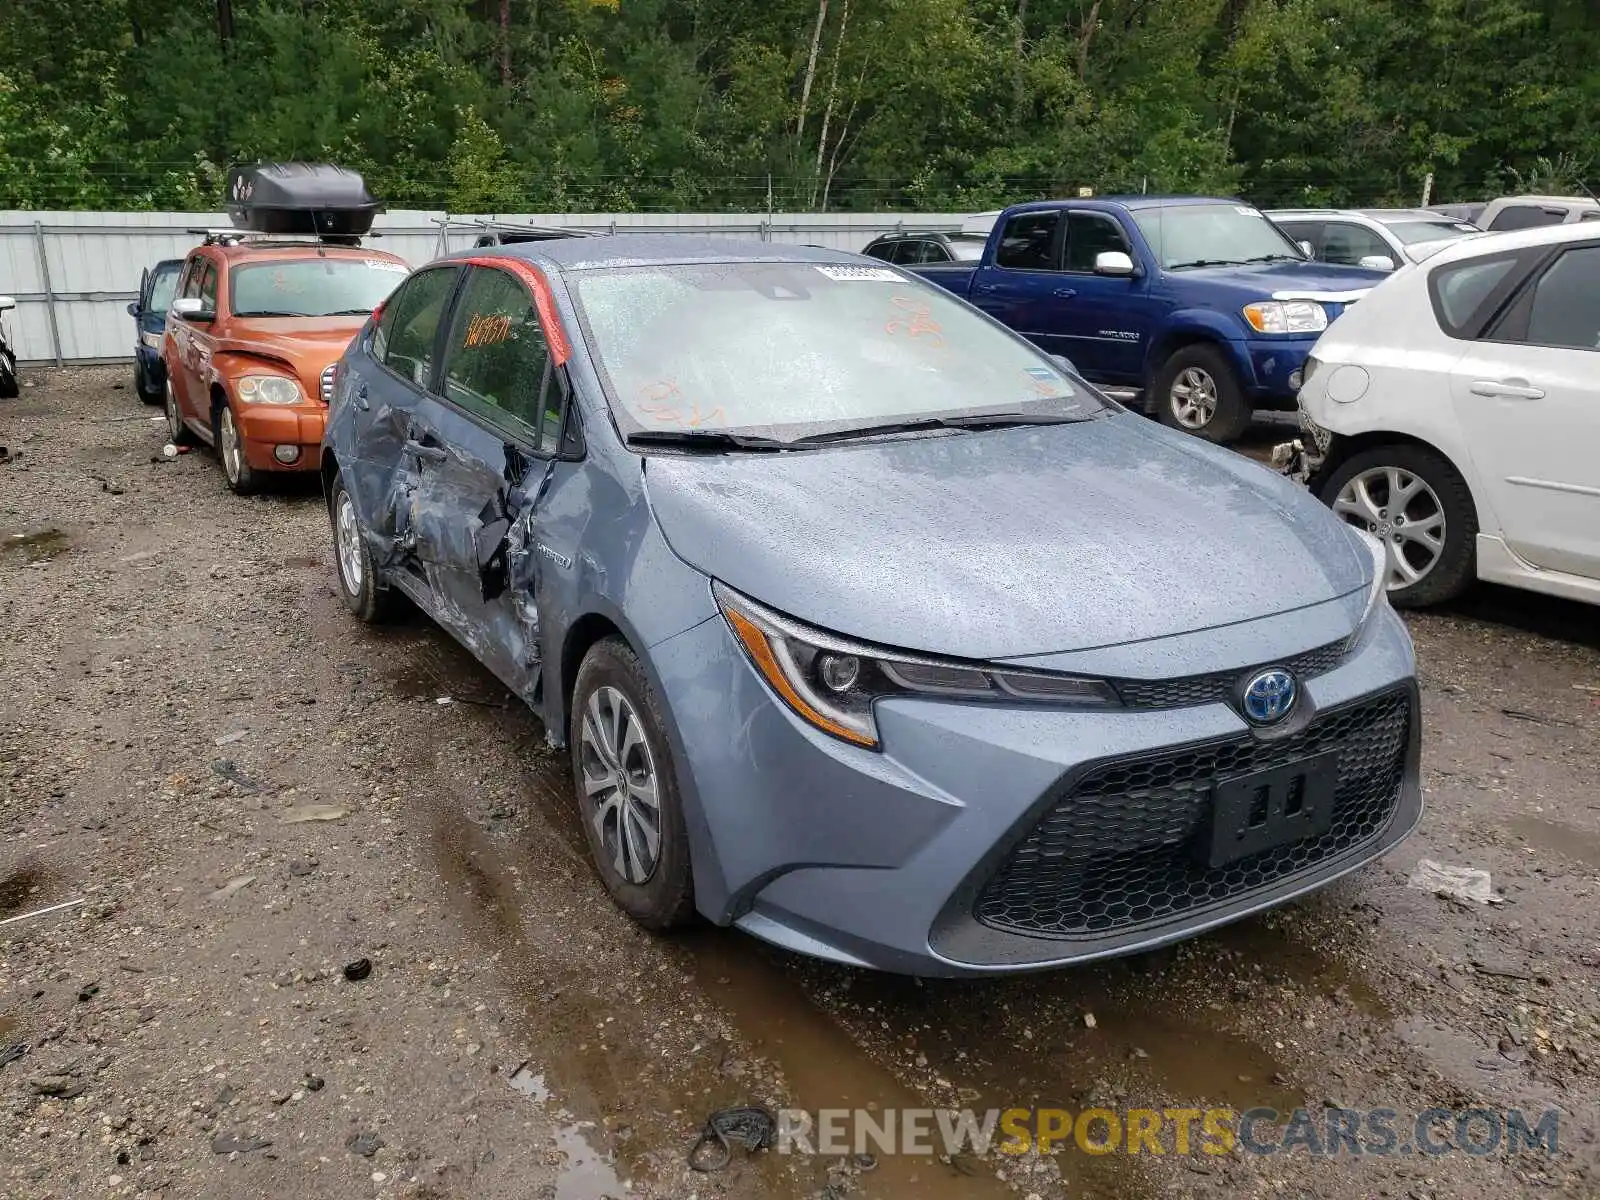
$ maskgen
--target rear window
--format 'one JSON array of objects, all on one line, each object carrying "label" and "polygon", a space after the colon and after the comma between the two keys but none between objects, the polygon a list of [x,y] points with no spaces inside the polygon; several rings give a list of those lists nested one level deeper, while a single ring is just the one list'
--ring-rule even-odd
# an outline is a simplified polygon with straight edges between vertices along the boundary
[{"label": "rear window", "polygon": [[247,264],[233,267],[230,274],[231,312],[236,317],[318,317],[367,315],[382,302],[407,275],[407,268],[400,263],[378,258],[315,258]]},{"label": "rear window", "polygon": [[975,262],[980,261],[988,239],[986,235],[976,235],[957,234],[948,236],[949,250],[957,262]]},{"label": "rear window", "polygon": [[1453,239],[1479,232],[1478,228],[1470,223],[1446,220],[1433,221],[1427,220],[1409,220],[1384,223],[1392,235],[1403,244],[1409,245],[1423,242]]},{"label": "rear window", "polygon": [[1429,288],[1437,319],[1445,332],[1453,337],[1472,338],[1488,316],[1487,303],[1518,262],[1518,256],[1514,254],[1465,261],[1437,269],[1429,276]]}]

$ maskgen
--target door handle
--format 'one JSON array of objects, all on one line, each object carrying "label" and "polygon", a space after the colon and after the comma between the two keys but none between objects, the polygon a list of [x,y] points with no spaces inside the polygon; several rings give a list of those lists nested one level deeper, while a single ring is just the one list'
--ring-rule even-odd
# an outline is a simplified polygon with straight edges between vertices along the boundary
[{"label": "door handle", "polygon": [[1546,395],[1543,389],[1529,385],[1525,380],[1513,379],[1503,381],[1479,380],[1472,383],[1469,390],[1475,395],[1494,398],[1512,398],[1533,400],[1542,399]]},{"label": "door handle", "polygon": [[1058,298],[1067,299],[1075,297],[1077,293],[1075,289],[1067,288],[1058,288],[1053,291],[1053,296]]},{"label": "door handle", "polygon": [[404,449],[415,456],[419,461],[434,462],[443,462],[447,457],[447,453],[442,447],[426,444],[408,436],[404,444]]},{"label": "door handle", "polygon": [[993,284],[980,284],[973,287],[976,292],[991,293],[997,290],[997,285]]},{"label": "door handle", "polygon": [[353,401],[358,409],[365,411],[370,409],[367,383],[361,382],[357,387],[353,395]]}]

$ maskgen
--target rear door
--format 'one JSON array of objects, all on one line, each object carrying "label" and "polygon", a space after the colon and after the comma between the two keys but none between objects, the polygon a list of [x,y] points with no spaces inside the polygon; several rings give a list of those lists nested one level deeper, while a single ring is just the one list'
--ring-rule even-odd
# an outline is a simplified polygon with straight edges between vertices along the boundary
[{"label": "rear door", "polygon": [[410,572],[410,583],[426,583],[414,560],[413,502],[423,465],[418,455],[430,453],[411,444],[415,408],[433,385],[446,331],[450,303],[464,270],[457,265],[425,268],[408,277],[388,300],[369,336],[349,354],[349,377],[340,379],[337,422],[349,421],[350,445],[334,447],[346,455],[345,475],[363,525],[375,542],[375,558]]},{"label": "rear door", "polygon": [[1062,302],[1076,292],[1060,275],[1066,224],[1064,211],[1054,209],[1013,214],[1006,222],[995,244],[994,259],[981,265],[973,275],[970,298],[973,303],[1048,352],[1064,353],[1056,318]]},{"label": "rear door", "polygon": [[1055,320],[1060,341],[1050,349],[1069,358],[1082,373],[1101,382],[1138,384],[1153,322],[1148,296],[1148,277],[1095,275],[1095,264],[1100,253],[1112,251],[1134,256],[1120,222],[1106,213],[1069,210],[1062,274],[1051,293],[1058,303]]},{"label": "rear door", "polygon": [[1600,349],[1600,241],[1569,244],[1542,265],[1483,337],[1471,343],[1452,373],[1452,392],[1457,414],[1508,544],[1519,556],[1539,567],[1600,579]]},{"label": "rear door", "polygon": [[549,343],[528,287],[508,269],[474,264],[459,291],[434,391],[419,402],[413,422],[412,438],[436,450],[425,456],[415,506],[416,554],[432,591],[435,617],[515,692],[531,697],[540,669],[537,602],[531,575],[512,586],[511,543],[524,534],[560,443],[562,406]]},{"label": "rear door", "polygon": [[[180,414],[193,415],[191,395],[195,387],[195,346],[193,338],[194,325],[186,317],[175,317],[169,320],[173,351],[169,374]],[[206,257],[197,253],[191,256],[185,265],[178,293],[178,298],[199,298],[200,286],[207,263]]]}]

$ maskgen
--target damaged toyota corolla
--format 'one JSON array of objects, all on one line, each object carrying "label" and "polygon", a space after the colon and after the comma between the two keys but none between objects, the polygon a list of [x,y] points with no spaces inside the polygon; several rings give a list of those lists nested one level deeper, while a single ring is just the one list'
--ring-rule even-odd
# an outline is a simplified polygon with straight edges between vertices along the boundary
[{"label": "damaged toyota corolla", "polygon": [[1418,711],[1411,640],[1385,598],[1382,548],[1265,468],[1121,410],[1053,359],[958,299],[878,262],[807,247],[616,235],[514,246],[442,259],[411,275],[351,345],[337,373],[323,461],[340,586],[356,616],[377,620],[397,592],[423,608],[541,715],[551,743],[567,747],[583,824],[598,873],[616,904],[652,930],[702,917],[827,960],[926,975],[997,973],[1069,964],[1164,944],[1304,894],[1390,850],[1419,820]]}]

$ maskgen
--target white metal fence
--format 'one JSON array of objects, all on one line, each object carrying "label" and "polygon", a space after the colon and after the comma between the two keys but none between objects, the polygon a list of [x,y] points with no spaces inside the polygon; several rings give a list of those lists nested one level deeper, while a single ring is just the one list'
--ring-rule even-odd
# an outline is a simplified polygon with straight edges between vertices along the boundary
[{"label": "white metal fence", "polygon": [[[15,296],[19,307],[7,316],[10,336],[20,360],[62,364],[131,359],[135,333],[125,306],[136,297],[142,269],[162,259],[183,257],[197,242],[196,230],[230,227],[224,213],[33,212],[0,210],[0,294]],[[471,246],[477,234],[471,224],[491,220],[603,232],[652,231],[816,245],[855,251],[883,232],[958,229],[960,215],[778,213],[774,214],[526,214],[466,215],[403,209],[382,214],[375,223],[376,245],[418,265],[442,253]]]}]

